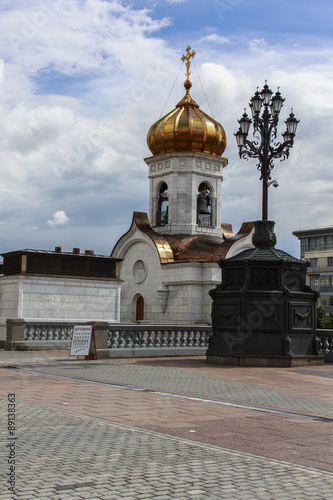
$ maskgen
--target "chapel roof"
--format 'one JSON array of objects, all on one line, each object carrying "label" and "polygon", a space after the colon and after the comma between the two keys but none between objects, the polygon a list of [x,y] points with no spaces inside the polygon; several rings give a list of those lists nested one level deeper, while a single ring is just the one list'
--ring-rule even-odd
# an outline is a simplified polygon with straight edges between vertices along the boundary
[{"label": "chapel roof", "polygon": [[[237,234],[228,238],[220,238],[216,236],[202,235],[192,235],[180,234],[174,235],[160,234],[156,232],[151,228],[147,214],[140,212],[134,212],[132,226],[136,226],[140,231],[148,236],[154,244],[159,254],[161,264],[192,262],[216,262],[225,257],[232,246],[241,239],[246,237],[252,230],[254,226],[253,222],[245,222]],[[127,233],[121,238],[126,237]]]}]

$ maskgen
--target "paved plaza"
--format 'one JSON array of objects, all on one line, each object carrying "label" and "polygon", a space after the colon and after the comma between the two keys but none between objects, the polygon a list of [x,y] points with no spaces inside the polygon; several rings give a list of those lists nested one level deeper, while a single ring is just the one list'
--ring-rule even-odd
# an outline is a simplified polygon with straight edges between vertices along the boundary
[{"label": "paved plaza", "polygon": [[[246,368],[209,366],[202,357],[187,358],[127,359],[90,361],[71,359],[63,352],[0,352],[0,381],[2,438],[1,461],[1,498],[6,499],[185,499],[271,499],[316,499],[333,500],[333,455],[332,451],[333,407],[333,365],[296,368]],[[14,466],[7,462],[15,458]]]}]

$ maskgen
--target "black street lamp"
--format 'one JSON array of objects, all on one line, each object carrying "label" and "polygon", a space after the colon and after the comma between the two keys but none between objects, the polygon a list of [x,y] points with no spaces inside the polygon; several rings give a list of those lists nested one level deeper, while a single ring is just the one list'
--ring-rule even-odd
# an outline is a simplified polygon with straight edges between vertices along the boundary
[{"label": "black street lamp", "polygon": [[262,220],[268,220],[268,181],[271,179],[270,174],[274,166],[273,161],[274,158],[281,158],[282,161],[289,157],[289,153],[293,143],[299,121],[295,117],[292,110],[286,122],[286,131],[282,134],[283,142],[275,142],[277,135],[277,127],[279,118],[279,114],[285,100],[281,95],[279,89],[272,98],[272,93],[266,82],[261,92],[257,89],[249,105],[251,109],[254,130],[253,134],[256,140],[250,142],[247,137],[252,120],[247,115],[245,109],[243,116],[238,122],[240,126],[239,130],[235,133],[240,158],[258,158],[259,161],[257,167],[261,174],[260,181],[262,178],[263,184],[262,211]]}]

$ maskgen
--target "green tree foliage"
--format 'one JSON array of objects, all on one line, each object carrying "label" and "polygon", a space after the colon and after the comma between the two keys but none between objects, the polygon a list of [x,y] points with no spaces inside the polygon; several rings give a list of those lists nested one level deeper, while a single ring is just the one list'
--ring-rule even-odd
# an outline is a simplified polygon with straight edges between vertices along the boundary
[{"label": "green tree foliage", "polygon": [[333,329],[333,315],[332,313],[328,315],[326,309],[322,306],[318,306],[317,309],[317,329]]}]

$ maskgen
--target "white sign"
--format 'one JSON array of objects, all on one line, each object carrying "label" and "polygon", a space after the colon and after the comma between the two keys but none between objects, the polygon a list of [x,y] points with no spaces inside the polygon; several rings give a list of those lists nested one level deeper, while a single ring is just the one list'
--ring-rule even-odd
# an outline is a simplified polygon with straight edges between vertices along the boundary
[{"label": "white sign", "polygon": [[91,340],[93,330],[93,326],[89,325],[75,325],[73,329],[70,352],[69,356],[88,356],[90,348]]}]

